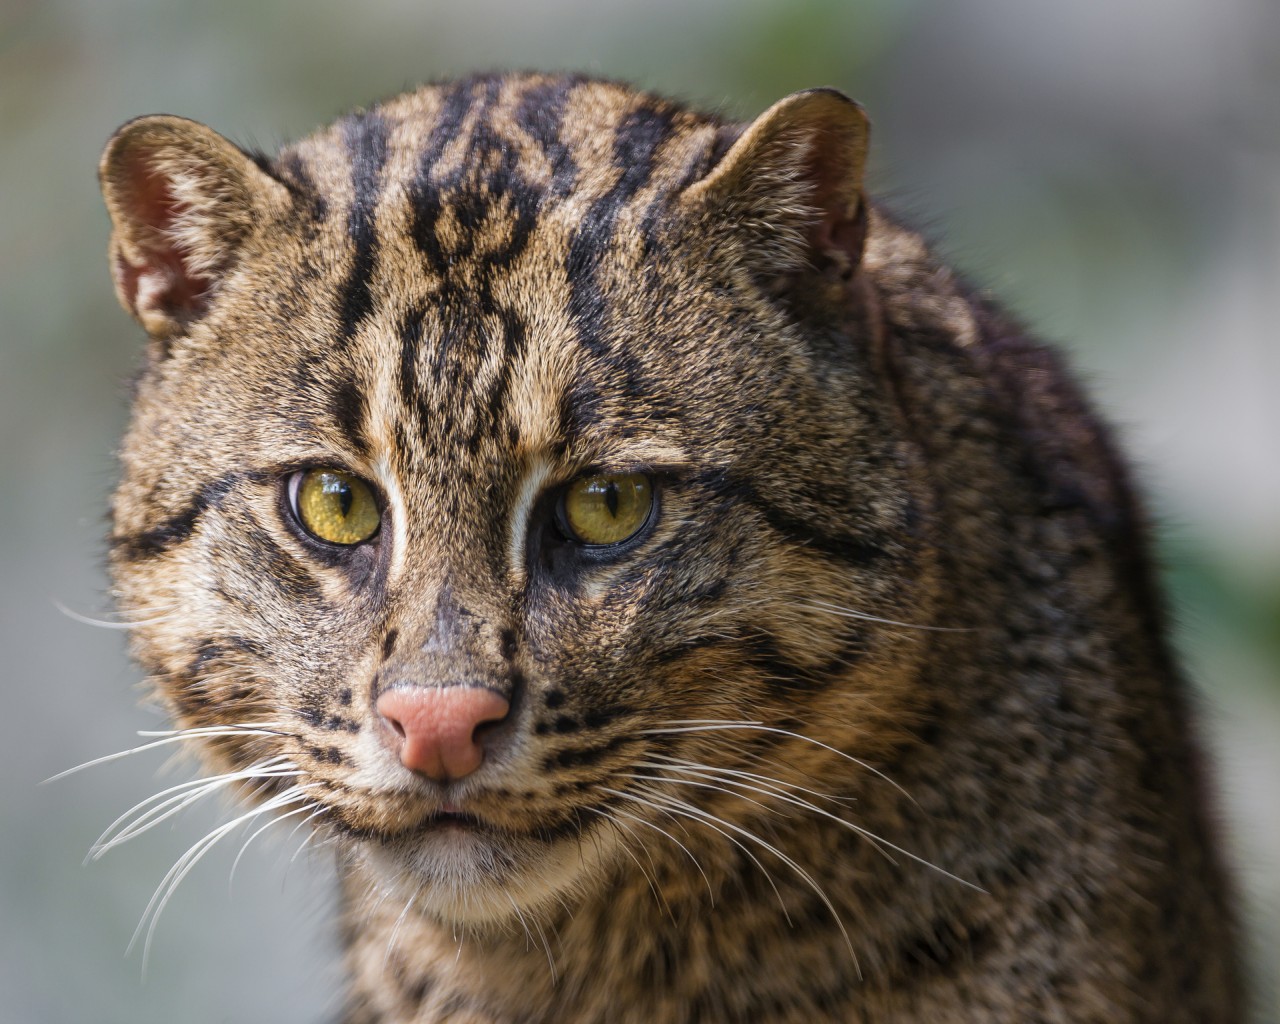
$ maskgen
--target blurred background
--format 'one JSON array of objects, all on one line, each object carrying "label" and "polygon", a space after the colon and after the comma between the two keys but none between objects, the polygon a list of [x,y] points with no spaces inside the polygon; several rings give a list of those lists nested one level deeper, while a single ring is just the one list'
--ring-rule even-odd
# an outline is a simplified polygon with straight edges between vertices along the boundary
[{"label": "blurred background", "polygon": [[41,785],[39,781],[79,762],[133,745],[136,730],[164,727],[156,712],[135,706],[137,673],[124,656],[122,635],[61,615],[54,602],[91,617],[109,615],[102,565],[105,503],[115,477],[114,446],[125,422],[125,382],[141,352],[141,334],[115,304],[104,258],[108,226],[94,183],[98,151],[116,124],[143,112],[172,112],[204,121],[241,143],[271,149],[344,111],[427,79],[493,67],[574,68],[621,78],[747,118],[795,88],[833,84],[863,101],[874,120],[873,191],[928,232],[972,280],[996,293],[1042,335],[1066,346],[1130,449],[1159,520],[1162,562],[1175,599],[1180,645],[1201,692],[1258,974],[1258,1021],[1280,1022],[1280,346],[1280,6],[1272,0],[794,0],[475,0],[451,6],[426,0],[225,0],[217,5],[156,0],[0,0],[0,749],[0,1018],[15,1022],[317,1022],[332,1012],[337,981],[330,872],[323,852],[293,856],[304,836],[263,837],[227,882],[238,841],[216,851],[186,879],[159,924],[148,970],[124,949],[153,889],[176,858],[230,812],[209,805],[82,868],[85,850],[117,815],[156,789],[191,777],[161,750]]}]

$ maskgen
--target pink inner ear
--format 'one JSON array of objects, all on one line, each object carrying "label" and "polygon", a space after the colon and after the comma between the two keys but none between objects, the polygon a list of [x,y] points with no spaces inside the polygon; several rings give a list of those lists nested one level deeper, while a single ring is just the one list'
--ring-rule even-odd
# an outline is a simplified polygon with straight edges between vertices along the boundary
[{"label": "pink inner ear", "polygon": [[812,229],[811,240],[816,256],[837,265],[844,276],[851,274],[859,266],[862,256],[866,231],[865,203],[859,202],[851,215],[847,211],[850,185],[847,179],[850,169],[840,165],[822,148],[820,143],[812,150],[808,161],[807,174],[815,186],[814,201],[822,215]]},{"label": "pink inner ear", "polygon": [[143,257],[137,264],[131,263],[121,255],[117,265],[118,280],[130,307],[135,313],[139,312],[139,304],[171,314],[190,314],[200,308],[211,280],[191,271],[187,255],[169,234],[184,206],[173,197],[167,178],[148,164],[144,154],[135,154],[126,165],[125,179],[128,183],[126,203],[128,214],[136,229],[133,250]]}]

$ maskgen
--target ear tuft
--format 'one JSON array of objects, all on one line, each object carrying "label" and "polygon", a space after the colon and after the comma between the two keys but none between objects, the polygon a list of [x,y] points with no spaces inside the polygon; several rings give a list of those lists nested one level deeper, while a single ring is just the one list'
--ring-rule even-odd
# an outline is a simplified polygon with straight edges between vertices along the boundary
[{"label": "ear tuft", "polygon": [[859,105],[834,89],[813,89],[785,97],[744,128],[725,129],[737,137],[709,173],[685,192],[684,203],[737,236],[743,256],[762,274],[772,277],[816,270],[848,280],[861,261],[866,222],[862,186],[868,143],[869,122]]},{"label": "ear tuft", "polygon": [[243,151],[204,125],[181,118],[159,115],[135,119],[119,129],[107,144],[98,167],[102,191],[113,225],[109,259],[119,300],[156,339],[171,337],[203,314],[219,280],[234,262],[238,251],[269,208],[287,197],[284,187],[264,173]]}]

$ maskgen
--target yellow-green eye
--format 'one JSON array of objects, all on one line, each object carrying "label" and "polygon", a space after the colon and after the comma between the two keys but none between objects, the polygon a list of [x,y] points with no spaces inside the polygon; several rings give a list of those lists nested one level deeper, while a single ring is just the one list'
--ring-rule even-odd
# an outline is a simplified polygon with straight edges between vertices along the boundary
[{"label": "yellow-green eye", "polygon": [[351,546],[367,541],[377,533],[381,517],[379,508],[369,485],[355,475],[336,469],[310,469],[294,477],[292,501],[299,520],[306,530],[318,539],[327,543]]},{"label": "yellow-green eye", "polygon": [[631,538],[648,522],[653,505],[653,486],[648,476],[638,473],[591,476],[580,478],[569,485],[562,499],[562,522],[571,538],[587,545],[613,545]]}]

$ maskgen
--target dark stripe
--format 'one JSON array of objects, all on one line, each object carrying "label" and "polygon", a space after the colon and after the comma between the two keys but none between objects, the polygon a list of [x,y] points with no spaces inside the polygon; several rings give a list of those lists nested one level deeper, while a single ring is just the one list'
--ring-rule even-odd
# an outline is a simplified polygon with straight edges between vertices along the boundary
[{"label": "dark stripe", "polygon": [[[492,217],[508,218],[508,240],[502,249],[486,253],[466,291],[466,306],[484,315],[493,310],[492,286],[497,272],[508,268],[527,248],[544,195],[530,184],[519,171],[519,152],[492,126],[488,113],[498,102],[502,85],[500,79],[481,79],[468,88],[456,87],[446,97],[440,118],[419,160],[419,168],[409,195],[414,209],[412,233],[416,245],[434,272],[447,279],[450,268],[472,261],[476,254],[475,243]],[[444,146],[455,137],[465,116],[478,104],[478,110],[468,148],[455,169],[443,178],[434,173]],[[445,207],[459,228],[447,253],[435,231]],[[483,89],[478,99],[472,89]]]},{"label": "dark stripe", "polygon": [[721,633],[713,634],[696,634],[683,638],[667,646],[650,648],[648,656],[654,664],[665,665],[681,660],[691,653],[707,650],[724,650],[728,658],[734,656],[740,651],[740,640],[737,636]]},{"label": "dark stripe", "polygon": [[510,387],[513,370],[523,355],[526,347],[527,335],[523,321],[509,308],[504,308],[499,311],[502,327],[503,354],[498,364],[497,375],[489,391],[487,402],[487,418],[477,417],[470,445],[473,450],[477,449],[482,431],[488,427],[496,436],[500,413]]},{"label": "dark stripe", "polygon": [[889,539],[878,532],[869,532],[857,535],[827,532],[811,522],[805,521],[765,500],[751,485],[722,473],[717,472],[699,476],[696,481],[723,497],[732,497],[747,505],[759,514],[773,530],[792,543],[823,553],[851,567],[862,567],[875,564],[888,556]]},{"label": "dark stripe", "polygon": [[579,170],[569,147],[562,138],[564,112],[570,94],[583,80],[577,76],[567,76],[534,85],[525,92],[517,111],[517,121],[540,146],[552,169],[552,178],[548,190],[553,196],[564,197],[571,192],[578,178]]},{"label": "dark stripe", "polygon": [[481,216],[502,212],[504,205],[506,215],[514,218],[506,245],[502,250],[487,254],[478,299],[481,310],[487,312],[492,304],[490,289],[495,271],[505,270],[525,251],[540,209],[542,197],[539,190],[532,186],[519,170],[519,155],[514,146],[494,129],[487,115],[488,110],[497,104],[499,96],[499,83],[493,82],[487,91],[474,134],[470,154],[465,164],[474,171],[483,174],[483,190],[475,189],[477,211]]},{"label": "dark stripe", "polygon": [[382,656],[383,660],[387,660],[391,655],[394,652],[398,638],[398,630],[394,627],[389,629],[384,638],[382,648]]},{"label": "dark stripe", "polygon": [[185,508],[167,517],[160,525],[131,536],[114,536],[111,541],[112,552],[127,561],[136,561],[156,556],[185,541],[191,536],[204,513],[222,501],[247,475],[236,471],[204,485]]},{"label": "dark stripe", "polygon": [[180,717],[201,720],[202,724],[208,721],[215,709],[216,701],[210,694],[208,685],[205,681],[198,679],[181,680],[176,683],[171,678],[165,690],[177,706]]},{"label": "dark stripe", "polygon": [[313,693],[302,695],[295,710],[297,717],[308,724],[322,731],[355,733],[360,731],[360,722],[333,712],[328,703],[331,693]]},{"label": "dark stripe", "polygon": [[[673,120],[671,111],[642,105],[626,115],[615,133],[612,160],[621,173],[610,191],[597,199],[579,224],[566,254],[565,267],[571,290],[569,314],[575,326],[580,345],[597,358],[605,356],[608,349],[605,340],[609,306],[599,279],[599,266],[602,256],[612,244],[618,218],[624,208],[650,180],[659,148],[670,133]],[[638,367],[634,364],[612,368],[623,371],[625,393],[638,394],[646,391],[639,382]]]},{"label": "dark stripe", "polygon": [[361,452],[368,452],[368,439],[365,431],[366,401],[364,393],[355,380],[353,371],[348,371],[348,375],[343,377],[336,385],[330,399],[329,410],[341,433]]},{"label": "dark stripe", "polygon": [[[621,802],[620,798],[609,797],[593,805],[600,813],[584,817],[581,809],[574,807],[561,820],[537,826],[530,833],[543,843],[552,844],[568,838],[583,838],[610,816],[604,812]],[[592,788],[594,784],[580,782],[574,788],[580,792]]]},{"label": "dark stripe", "polygon": [[313,179],[297,153],[290,153],[281,158],[280,164],[281,173],[278,178],[289,190],[295,202],[295,206],[304,211],[308,219],[313,222],[321,222],[327,216],[327,203],[325,197],[317,191]]},{"label": "dark stripe", "polygon": [[264,152],[255,148],[246,149],[242,148],[240,152],[247,157],[267,176],[282,184],[288,185],[278,172],[271,157]]},{"label": "dark stripe", "polygon": [[873,537],[827,533],[801,520],[795,518],[761,499],[749,503],[764,518],[771,528],[793,542],[805,547],[819,551],[853,567],[865,567],[881,560],[887,556],[883,540]]},{"label": "dark stripe", "polygon": [[544,769],[549,772],[561,769],[592,766],[631,740],[627,735],[619,735],[604,743],[596,746],[574,749],[565,749],[548,755],[544,760]]},{"label": "dark stripe", "polygon": [[611,704],[588,709],[583,713],[583,724],[589,729],[597,729],[613,722],[621,717],[629,716],[634,713],[634,708],[625,704]]},{"label": "dark stripe", "polygon": [[[546,195],[527,180],[519,169],[519,151],[493,127],[486,113],[498,104],[503,84],[500,78],[480,78],[457,84],[445,94],[437,121],[419,158],[415,179],[409,190],[412,211],[411,235],[428,268],[443,278],[435,302],[440,331],[428,339],[423,336],[421,316],[406,317],[401,329],[400,389],[408,405],[417,405],[423,437],[437,441],[455,433],[449,410],[430,410],[424,406],[420,375],[427,374],[449,392],[456,391],[460,344],[466,346],[465,363],[473,366],[490,360],[486,348],[492,339],[502,345],[501,355],[491,362],[499,369],[482,397],[472,430],[461,441],[475,451],[488,431],[498,432],[513,373],[526,346],[526,326],[506,304],[495,300],[494,287],[505,271],[526,252]],[[564,106],[574,82],[560,79],[534,87],[522,96],[515,116],[547,154],[553,168],[552,194],[568,192],[578,171],[560,137]],[[473,111],[476,115],[467,150],[450,174],[439,176],[436,168],[445,147],[456,139],[463,123]],[[484,227],[500,219],[507,239],[500,248],[479,253],[474,246]],[[446,208],[457,227],[457,237],[444,244],[437,235],[437,226]],[[456,289],[451,280],[453,269],[467,265],[465,292]],[[499,331],[481,330],[483,319],[492,316],[500,321]],[[432,346],[424,366],[423,344]]]},{"label": "dark stripe", "polygon": [[202,675],[211,665],[224,659],[229,652],[226,646],[212,639],[204,639],[197,644],[197,654],[188,669],[188,675],[195,677]]},{"label": "dark stripe", "polygon": [[389,127],[379,114],[360,114],[349,119],[344,126],[344,140],[352,165],[353,198],[348,217],[348,232],[354,245],[351,271],[341,293],[339,314],[341,338],[348,341],[371,310],[370,281],[377,261],[378,243],[375,226],[375,213],[381,189],[382,170],[386,162]]},{"label": "dark stripe", "polygon": [[[477,340],[479,333],[471,317],[449,307],[442,307],[436,320],[438,328],[425,370],[433,383],[435,394],[460,398],[466,395],[471,379],[462,372],[468,368],[466,345],[468,339]],[[428,453],[439,451],[441,446],[457,441],[459,433],[456,422],[462,401],[447,401],[434,408],[429,401],[426,390],[420,386],[416,395],[405,397],[416,404],[420,435]]]},{"label": "dark stripe", "polygon": [[350,760],[336,747],[332,746],[324,747],[308,743],[305,748],[310,755],[319,762],[326,763],[333,765],[350,764]]},{"label": "dark stripe", "polygon": [[320,604],[323,600],[323,593],[318,581],[303,564],[281,553],[266,536],[262,535],[251,545],[256,549],[254,564],[260,568],[262,578],[271,586],[295,603]]},{"label": "dark stripe", "polygon": [[744,640],[740,647],[750,665],[762,673],[764,686],[774,698],[784,698],[799,691],[808,692],[820,691],[840,679],[866,653],[867,645],[863,632],[849,626],[840,637],[840,646],[835,655],[819,666],[802,666],[793,661],[784,653],[775,636],[765,631],[759,631]]},{"label": "dark stripe", "polygon": [[557,420],[556,450],[551,453],[556,459],[563,458],[566,450],[575,448],[584,437],[600,424],[602,399],[593,383],[584,377],[577,379],[560,397]]},{"label": "dark stripe", "polygon": [[419,309],[409,309],[402,319],[399,332],[401,344],[398,384],[402,399],[407,406],[414,406],[419,396],[417,362],[423,336],[423,315]]},{"label": "dark stripe", "polygon": [[442,211],[441,186],[432,181],[433,172],[445,148],[457,135],[464,120],[472,105],[471,83],[459,82],[445,93],[441,111],[419,159],[416,176],[408,191],[409,199],[413,213],[410,232],[416,246],[431,268],[439,275],[447,271],[447,262],[434,231]]},{"label": "dark stripe", "polygon": [[[968,975],[995,945],[996,935],[992,929],[982,924],[967,924],[961,929],[952,918],[939,918],[915,934],[898,940],[896,955],[885,959],[886,968],[893,971],[895,982],[909,989],[919,986],[939,984],[939,979],[962,973]],[[1018,878],[1036,877],[1040,872],[1028,864]],[[1072,911],[1061,910],[1062,919],[1071,919]],[[1050,910],[1042,907],[1042,913],[1048,917]]]},{"label": "dark stripe", "polygon": [[226,635],[203,639],[195,645],[196,654],[188,670],[188,674],[193,677],[205,674],[208,669],[225,667],[226,663],[242,661],[246,658],[261,660],[266,659],[266,653],[256,641],[240,635]]}]

